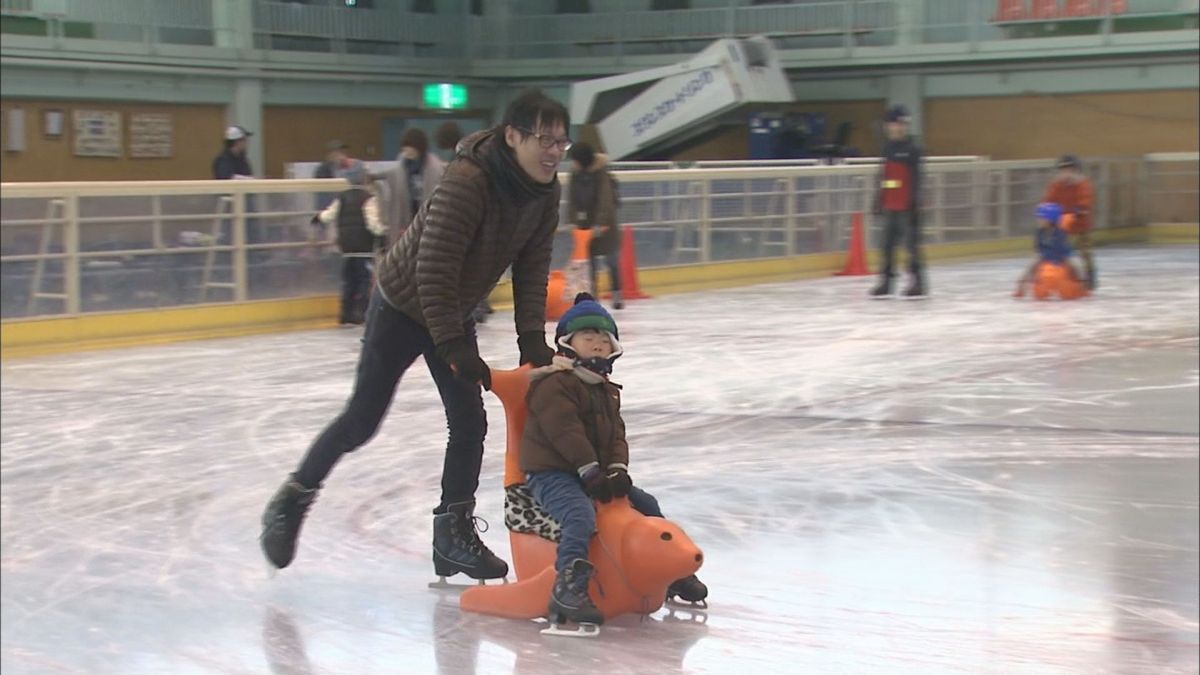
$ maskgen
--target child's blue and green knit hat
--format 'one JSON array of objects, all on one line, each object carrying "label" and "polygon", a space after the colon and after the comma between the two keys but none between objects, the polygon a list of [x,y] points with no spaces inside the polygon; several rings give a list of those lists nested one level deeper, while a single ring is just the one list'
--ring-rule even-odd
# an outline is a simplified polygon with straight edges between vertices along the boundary
[{"label": "child's blue and green knit hat", "polygon": [[561,318],[555,331],[555,344],[559,351],[571,352],[568,344],[572,335],[579,330],[591,328],[608,334],[613,344],[614,353],[610,360],[620,355],[619,334],[616,323],[608,311],[587,292],[577,294],[573,305]]}]

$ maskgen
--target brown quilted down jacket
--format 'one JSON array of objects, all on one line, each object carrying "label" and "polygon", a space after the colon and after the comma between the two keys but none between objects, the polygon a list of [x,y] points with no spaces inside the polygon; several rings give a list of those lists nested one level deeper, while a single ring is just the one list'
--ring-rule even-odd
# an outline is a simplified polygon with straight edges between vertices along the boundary
[{"label": "brown quilted down jacket", "polygon": [[513,267],[513,291],[517,332],[544,331],[546,288],[561,189],[557,179],[545,185],[532,180],[516,163],[497,129],[489,129],[465,137],[430,198],[422,205],[411,225],[386,253],[379,265],[379,286],[387,302],[428,329],[436,345],[467,334],[472,310],[490,293],[510,263]]},{"label": "brown quilted down jacket", "polygon": [[520,446],[520,468],[526,473],[545,470],[559,470],[575,472],[593,462],[598,462],[603,470],[615,463],[627,467],[629,455],[624,423],[620,414],[620,390],[612,383],[587,384],[568,370],[555,372],[533,382],[527,395],[529,413]]}]

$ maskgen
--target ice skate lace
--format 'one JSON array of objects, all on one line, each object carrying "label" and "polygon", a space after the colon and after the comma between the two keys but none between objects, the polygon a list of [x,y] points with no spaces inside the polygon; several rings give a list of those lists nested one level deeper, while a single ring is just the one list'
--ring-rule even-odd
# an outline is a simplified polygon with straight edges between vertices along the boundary
[{"label": "ice skate lace", "polygon": [[[490,526],[487,521],[482,517],[471,515],[470,518],[471,525],[466,537],[466,548],[472,553],[481,555],[485,552],[491,555],[491,552],[482,541],[479,536],[479,532],[487,532]],[[455,520],[456,525],[461,521]]]},{"label": "ice skate lace", "polygon": [[317,496],[316,490],[303,492],[285,508],[280,510],[276,517],[277,522],[284,523],[292,517],[297,517],[302,520],[306,517],[307,512],[315,501]]}]

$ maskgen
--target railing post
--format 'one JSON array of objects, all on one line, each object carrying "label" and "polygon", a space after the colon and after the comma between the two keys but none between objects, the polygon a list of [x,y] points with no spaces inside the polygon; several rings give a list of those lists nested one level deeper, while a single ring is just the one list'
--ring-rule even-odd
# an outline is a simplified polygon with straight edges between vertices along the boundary
[{"label": "railing post", "polygon": [[623,61],[625,30],[625,17],[629,8],[624,6],[626,3],[622,1],[620,10],[616,15],[615,55],[618,63]]},{"label": "railing post", "polygon": [[63,218],[65,225],[63,245],[66,256],[64,267],[64,293],[66,297],[66,314],[71,315],[78,315],[81,311],[81,260],[79,255],[80,249],[79,198],[77,194],[70,194],[65,197]]},{"label": "railing post", "polygon": [[1139,163],[1136,180],[1135,201],[1135,224],[1139,226],[1148,226],[1152,220],[1150,209],[1152,202],[1150,191],[1151,187],[1151,159],[1144,154]]},{"label": "railing post", "polygon": [[969,51],[974,52],[978,51],[980,38],[979,35],[982,18],[981,14],[979,10],[980,5],[979,0],[967,2],[967,22]]},{"label": "railing post", "polygon": [[852,34],[853,6],[855,0],[844,0],[843,5],[843,41],[847,56],[853,52],[853,32]]},{"label": "railing post", "polygon": [[796,223],[795,204],[794,177],[787,177],[784,182],[785,217],[785,229],[786,243],[785,252],[787,256],[795,255]]},{"label": "railing post", "polygon": [[701,193],[701,205],[699,234],[700,238],[699,244],[700,248],[700,262],[706,263],[711,261],[711,205],[710,201],[711,183],[710,179],[703,179],[701,183],[702,188]]},{"label": "railing post", "polygon": [[932,185],[934,189],[934,200],[933,198],[935,213],[934,219],[936,234],[936,241],[939,243],[945,243],[946,231],[944,189],[944,174],[938,173],[934,173],[930,176],[933,178]]},{"label": "railing post", "polygon": [[153,218],[152,229],[153,244],[155,249],[160,251],[166,247],[162,238],[162,220],[161,195],[153,194],[151,202],[151,210]]},{"label": "railing post", "polygon": [[972,186],[971,193],[973,202],[975,206],[973,215],[974,227],[996,227],[995,223],[989,222],[989,209],[990,195],[983,177],[983,169],[974,167],[971,172],[971,180]]},{"label": "railing post", "polygon": [[1110,194],[1113,188],[1111,181],[1110,160],[1102,159],[1100,165],[1100,169],[1097,183],[1099,189],[1094,191],[1097,199],[1093,215],[1093,230],[1110,227],[1110,207],[1111,203]]},{"label": "railing post", "polygon": [[231,263],[234,288],[234,302],[243,302],[248,299],[247,280],[248,276],[247,265],[246,235],[247,231],[246,207],[247,195],[244,191],[233,195],[233,250],[231,256]]},{"label": "railing post", "polygon": [[1006,239],[1012,236],[1011,228],[1010,179],[1009,174],[1007,170],[1002,170],[997,172],[993,172],[993,176],[999,175],[999,192],[998,199],[1000,206],[1000,219],[1001,233]]}]

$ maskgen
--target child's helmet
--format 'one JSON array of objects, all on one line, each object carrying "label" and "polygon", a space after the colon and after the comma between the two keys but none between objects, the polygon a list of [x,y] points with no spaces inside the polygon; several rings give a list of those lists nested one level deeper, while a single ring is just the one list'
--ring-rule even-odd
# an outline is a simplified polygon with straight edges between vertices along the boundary
[{"label": "child's helmet", "polygon": [[1057,225],[1063,213],[1063,209],[1060,204],[1052,202],[1044,202],[1037,205],[1035,209],[1035,214],[1037,218],[1046,220]]}]

